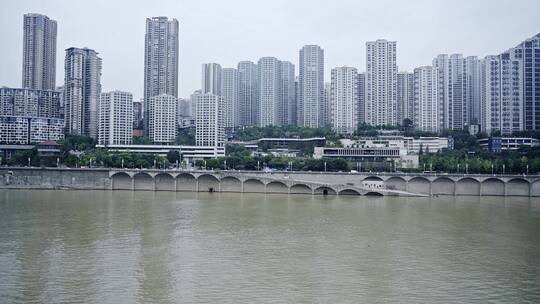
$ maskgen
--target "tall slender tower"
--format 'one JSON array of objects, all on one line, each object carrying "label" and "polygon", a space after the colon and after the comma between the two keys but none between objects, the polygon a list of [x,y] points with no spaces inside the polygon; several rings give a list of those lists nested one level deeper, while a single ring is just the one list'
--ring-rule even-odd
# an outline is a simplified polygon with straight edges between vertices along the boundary
[{"label": "tall slender tower", "polygon": [[261,57],[258,62],[259,111],[260,115],[259,125],[263,127],[271,125],[281,125],[282,104],[281,85],[281,62],[274,57]]},{"label": "tall slender tower", "polygon": [[24,88],[44,90],[55,90],[56,65],[57,24],[55,20],[50,19],[44,15],[31,13],[24,15],[23,57],[22,86]]},{"label": "tall slender tower", "polygon": [[299,88],[297,105],[298,107],[298,126],[317,128],[323,124],[323,118],[320,114],[321,107],[323,102],[324,94],[324,51],[320,46],[314,45],[306,45],[299,51]]},{"label": "tall slender tower", "polygon": [[178,72],[179,24],[177,19],[170,20],[166,17],[154,17],[146,19],[145,49],[144,68],[144,103],[143,107],[145,112],[144,121],[145,134],[149,136],[149,115],[150,111],[149,102],[151,97],[163,94],[178,97]]},{"label": "tall slender tower", "polygon": [[396,53],[396,41],[380,40],[366,43],[366,68],[366,89],[365,112],[365,122],[373,126],[388,125],[397,125],[398,121],[397,96],[397,76]]},{"label": "tall slender tower", "polygon": [[437,71],[433,66],[425,66],[414,69],[414,104],[412,113],[412,119],[416,127],[424,131],[436,132],[440,131],[438,97],[438,88],[439,90]]},{"label": "tall slender tower", "polygon": [[295,65],[288,61],[281,61],[281,84],[282,104],[281,125],[296,125],[296,105],[295,82]]},{"label": "tall slender tower", "polygon": [[202,65],[202,70],[201,89],[203,94],[210,93],[210,94],[221,95],[222,85],[222,69],[220,64],[214,63],[207,63]]},{"label": "tall slender tower", "polygon": [[232,68],[222,68],[221,93],[222,97],[223,95],[224,111],[224,127],[228,128],[239,127],[239,103],[238,105],[239,90],[238,73],[236,69]]},{"label": "tall slender tower", "polygon": [[242,61],[238,63],[239,91],[239,124],[243,126],[258,125],[259,117],[259,104],[258,100],[259,96],[258,89],[258,70],[257,65],[250,61]]},{"label": "tall slender tower", "polygon": [[95,50],[84,48],[82,49],[73,47],[66,49],[65,66],[65,83],[64,87],[65,119],[66,131],[68,134],[89,136],[96,139],[98,135],[98,126],[99,102],[101,90],[101,82],[100,84],[102,61]]},{"label": "tall slender tower", "polygon": [[407,72],[399,72],[397,75],[397,96],[398,118],[398,123],[402,124],[404,119],[413,119],[414,101],[414,74]]},{"label": "tall slender tower", "polygon": [[351,134],[356,131],[358,124],[358,82],[357,69],[350,67],[338,67],[331,70],[331,89],[330,118],[333,130],[341,134]]}]

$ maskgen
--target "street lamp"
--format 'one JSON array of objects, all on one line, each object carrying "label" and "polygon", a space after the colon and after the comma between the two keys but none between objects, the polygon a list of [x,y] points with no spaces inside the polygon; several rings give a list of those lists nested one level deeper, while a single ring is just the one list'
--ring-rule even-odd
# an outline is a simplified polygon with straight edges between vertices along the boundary
[{"label": "street lamp", "polygon": [[457,167],[457,173],[459,173],[459,169],[460,165],[458,162]]},{"label": "street lamp", "polygon": [[324,162],[324,170],[326,173],[327,169],[327,164],[328,163]]},{"label": "street lamp", "polygon": [[28,167],[30,167],[31,158],[29,156],[28,159]]},{"label": "street lamp", "polygon": [[504,176],[505,172],[505,164],[502,165],[503,172],[502,172]]},{"label": "street lamp", "polygon": [[494,174],[494,165],[492,162],[491,166],[491,170],[493,176]]},{"label": "street lamp", "polygon": [[466,174],[468,174],[468,163],[466,163]]},{"label": "street lamp", "polygon": [[257,161],[257,170],[260,170],[260,161]]},{"label": "street lamp", "polygon": [[124,168],[124,160],[122,157],[121,162],[121,167]]}]

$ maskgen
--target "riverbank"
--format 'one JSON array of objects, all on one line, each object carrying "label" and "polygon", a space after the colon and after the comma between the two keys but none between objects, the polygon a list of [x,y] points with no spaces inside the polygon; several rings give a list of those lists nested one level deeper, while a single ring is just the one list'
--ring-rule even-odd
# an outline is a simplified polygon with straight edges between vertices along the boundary
[{"label": "riverbank", "polygon": [[371,173],[291,172],[233,171],[209,171],[147,170],[104,168],[14,168],[2,167],[0,171],[0,189],[62,189],[85,190],[124,190],[215,192],[301,194],[314,195],[374,195],[407,196],[464,195],[481,196],[540,196],[540,177],[535,175],[495,175],[429,174]]}]

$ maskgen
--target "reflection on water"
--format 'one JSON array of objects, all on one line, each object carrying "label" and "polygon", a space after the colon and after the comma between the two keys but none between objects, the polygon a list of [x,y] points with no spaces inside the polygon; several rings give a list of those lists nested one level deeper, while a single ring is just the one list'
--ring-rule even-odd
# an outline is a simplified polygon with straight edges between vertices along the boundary
[{"label": "reflection on water", "polygon": [[313,302],[328,303],[389,302],[539,302],[540,295],[540,200],[526,198],[472,197],[407,198],[385,197],[325,197],[247,194],[224,194],[156,192],[64,191],[4,191],[0,194],[0,303],[63,302],[108,303],[196,303]]}]

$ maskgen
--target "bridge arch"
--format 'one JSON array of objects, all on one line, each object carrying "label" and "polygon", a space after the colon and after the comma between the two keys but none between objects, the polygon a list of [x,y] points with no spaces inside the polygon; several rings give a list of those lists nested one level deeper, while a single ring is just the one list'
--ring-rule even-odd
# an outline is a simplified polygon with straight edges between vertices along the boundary
[{"label": "bridge arch", "polygon": [[376,191],[370,191],[364,194],[367,196],[385,196],[381,193]]},{"label": "bridge arch", "polygon": [[361,181],[382,181],[384,180],[380,177],[376,176],[369,176],[364,179]]},{"label": "bridge arch", "polygon": [[115,190],[132,190],[132,179],[130,175],[125,172],[117,172],[111,176],[112,184],[112,189]]},{"label": "bridge arch", "polygon": [[511,196],[529,196],[530,194],[530,183],[526,180],[522,178],[515,178],[511,179],[507,182],[506,195]]},{"label": "bridge arch", "polygon": [[198,184],[198,191],[201,192],[219,192],[220,183],[219,179],[215,176],[210,174],[202,174],[197,178]]},{"label": "bridge arch", "polygon": [[180,174],[176,177],[177,183],[176,191],[190,191],[194,192],[197,191],[196,186],[197,182],[195,177],[191,174],[187,173],[183,173],[181,174]]},{"label": "bridge arch", "polygon": [[290,187],[290,194],[312,194],[312,190],[308,185],[300,183],[297,183]]},{"label": "bridge arch", "polygon": [[325,186],[320,186],[314,190],[314,194],[317,195],[336,195],[337,193],[335,190],[329,187]]},{"label": "bridge arch", "polygon": [[175,178],[170,174],[165,172],[161,172],[154,176],[156,188],[154,188],[158,191],[175,191]]},{"label": "bridge arch", "polygon": [[243,188],[245,193],[265,193],[265,187],[264,183],[260,180],[252,178],[245,180],[243,184]]},{"label": "bridge arch", "polygon": [[361,194],[360,192],[354,189],[343,189],[338,192],[338,194],[341,196],[345,195],[348,196],[360,196]]},{"label": "bridge arch", "polygon": [[134,190],[148,190],[153,191],[154,189],[154,181],[153,177],[149,174],[145,172],[138,172],[133,176]]},{"label": "bridge arch", "polygon": [[505,183],[501,180],[498,178],[491,177],[486,179],[482,181],[480,186],[481,188],[481,195],[492,196],[504,196],[505,194]]},{"label": "bridge arch", "polygon": [[456,190],[455,194],[458,195],[468,195],[479,196],[480,194],[480,182],[477,180],[473,178],[469,177],[465,177],[458,180],[456,184]]},{"label": "bridge arch", "polygon": [[430,194],[430,187],[431,183],[430,182],[427,178],[421,177],[415,177],[411,179],[410,179],[407,184],[407,190],[410,192],[415,193],[426,194]]},{"label": "bridge arch", "polygon": [[221,192],[241,192],[242,188],[242,184],[241,180],[233,176],[226,176],[222,178],[221,179]]},{"label": "bridge arch", "polygon": [[266,192],[269,193],[283,193],[287,194],[288,192],[288,187],[285,183],[278,181],[272,181],[266,185]]},{"label": "bridge arch", "polygon": [[393,190],[406,191],[407,189],[407,182],[404,178],[397,176],[395,176],[390,178],[385,181],[385,184],[388,189]]},{"label": "bridge arch", "polygon": [[538,180],[533,181],[530,186],[531,188],[531,195],[534,196],[540,196],[540,179],[536,179]]},{"label": "bridge arch", "polygon": [[451,179],[447,177],[438,177],[432,182],[431,189],[431,193],[435,195],[454,195],[455,191],[455,182]]}]

